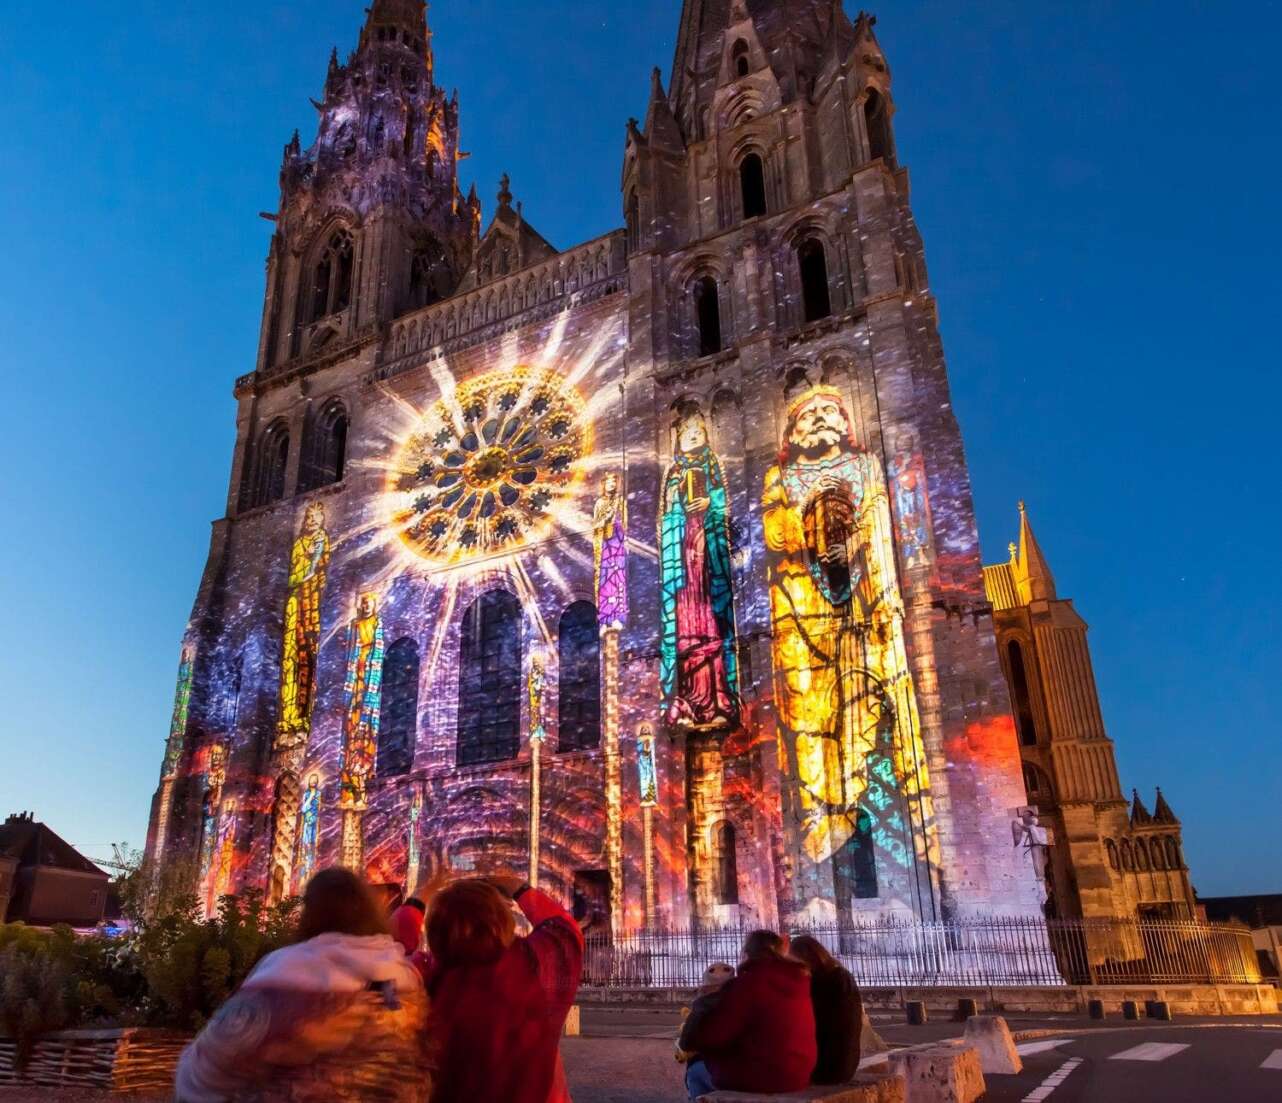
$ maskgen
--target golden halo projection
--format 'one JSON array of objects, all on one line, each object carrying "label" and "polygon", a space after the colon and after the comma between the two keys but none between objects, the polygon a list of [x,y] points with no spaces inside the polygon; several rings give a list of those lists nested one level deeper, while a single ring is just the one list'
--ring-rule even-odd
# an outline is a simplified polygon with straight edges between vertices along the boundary
[{"label": "golden halo projection", "polygon": [[450,566],[512,550],[545,537],[561,509],[568,505],[572,489],[582,478],[582,461],[591,449],[590,428],[583,423],[584,403],[577,391],[558,373],[544,369],[518,367],[490,372],[459,385],[455,394],[432,405],[403,444],[389,480],[393,522],[405,545],[417,557]]}]

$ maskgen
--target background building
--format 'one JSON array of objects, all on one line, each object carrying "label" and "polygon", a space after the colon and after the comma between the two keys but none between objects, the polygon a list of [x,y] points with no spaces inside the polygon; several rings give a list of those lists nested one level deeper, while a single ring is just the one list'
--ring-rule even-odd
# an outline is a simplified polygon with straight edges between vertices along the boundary
[{"label": "background building", "polygon": [[329,61],[315,142],[286,145],[256,371],[237,380],[238,428],[229,491],[183,645],[174,711],[149,837],[149,856],[171,866],[187,861],[209,908],[221,894],[255,886],[279,899],[321,865],[342,861],[381,881],[409,881],[442,863],[462,872],[497,864],[524,870],[619,929],[662,924],[1041,915],[1045,895],[1028,850],[1011,844],[1024,801],[1024,769],[983,579],[969,483],[905,168],[896,160],[890,70],[867,15],[853,22],[830,0],[686,0],[669,88],[655,70],[646,120],[627,123],[619,231],[560,252],[539,235],[504,177],[488,225],[478,196],[459,192],[459,104],[438,87],[422,2],[374,0],[355,53]]},{"label": "background building", "polygon": [[1106,917],[1195,918],[1194,896],[1184,860],[1181,825],[1159,789],[1151,813],[1136,791],[1129,806],[1121,791],[1112,740],[1106,735],[1087,638],[1087,625],[1068,599],[1058,598],[1054,578],[1021,502],[1019,544],[1012,544],[1010,562],[984,568],[985,587],[994,610],[998,647],[1011,694],[1029,804],[1037,808],[1052,840],[1048,873],[1051,907],[1059,916]]},{"label": "background building", "polygon": [[36,821],[31,813],[10,814],[0,828],[0,920],[44,926],[62,923],[81,928],[96,926],[102,918],[107,901],[109,875],[83,856],[45,825]]}]

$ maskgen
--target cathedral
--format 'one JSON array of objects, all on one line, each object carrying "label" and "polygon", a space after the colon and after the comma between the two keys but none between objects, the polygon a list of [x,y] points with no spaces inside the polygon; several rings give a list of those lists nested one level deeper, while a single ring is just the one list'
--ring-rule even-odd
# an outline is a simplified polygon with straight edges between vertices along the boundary
[{"label": "cathedral", "polygon": [[684,0],[670,81],[655,69],[645,119],[626,122],[618,230],[563,250],[546,241],[504,177],[490,213],[459,185],[459,102],[439,87],[422,0],[373,0],[354,52],[330,57],[314,141],[285,146],[256,368],[236,381],[237,435],[228,494],[182,645],[178,687],[147,844],[153,867],[184,869],[208,909],[227,893],[295,894],[315,869],[340,863],[401,886],[435,870],[517,870],[614,930],[1110,914],[1191,904],[1176,821],[1165,804],[1127,816],[1089,671],[1084,622],[1058,597],[1029,527],[1013,563],[985,569],[907,169],[897,160],[890,67],[867,14],[850,21],[838,0]]}]

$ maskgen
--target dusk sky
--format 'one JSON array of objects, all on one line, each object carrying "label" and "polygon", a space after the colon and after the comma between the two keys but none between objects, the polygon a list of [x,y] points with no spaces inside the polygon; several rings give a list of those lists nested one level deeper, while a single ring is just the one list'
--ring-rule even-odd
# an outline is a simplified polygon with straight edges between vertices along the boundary
[{"label": "dusk sky", "polygon": [[[894,72],[897,141],[925,244],[988,562],[1004,560],[1024,498],[1061,590],[1090,624],[1096,674],[1125,789],[1161,786],[1183,823],[1194,884],[1203,895],[1282,891],[1277,845],[1282,821],[1282,632],[1271,591],[1281,536],[1278,453],[1282,138],[1276,82],[1282,8],[1269,2],[886,0],[876,29]],[[257,212],[275,210],[281,150],[297,126],[309,145],[331,46],[350,51],[364,17],[362,0],[87,3],[66,5],[7,0],[0,37],[0,207],[7,215],[0,307],[9,413],[0,442],[0,603],[7,629],[2,669],[10,703],[0,714],[0,813],[29,809],[91,857],[109,857],[111,841],[142,845],[169,720],[179,646],[208,548],[209,524],[224,513],[235,426],[233,379],[254,369],[270,226]],[[488,217],[504,170],[529,222],[561,249],[621,225],[620,171],[627,117],[644,117],[652,65],[670,69],[680,0],[609,3],[436,0],[431,9],[439,83],[460,90],[466,186],[475,180]]]}]

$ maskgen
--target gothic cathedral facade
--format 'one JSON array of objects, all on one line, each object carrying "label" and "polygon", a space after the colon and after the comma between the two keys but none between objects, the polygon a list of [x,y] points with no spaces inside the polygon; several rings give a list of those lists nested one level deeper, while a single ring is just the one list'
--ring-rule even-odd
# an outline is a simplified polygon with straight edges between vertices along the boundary
[{"label": "gothic cathedral facade", "polygon": [[315,142],[285,147],[256,370],[235,382],[239,425],[228,493],[183,645],[177,695],[148,842],[153,861],[186,865],[206,904],[248,888],[282,899],[322,865],[350,864],[379,882],[406,884],[432,869],[518,869],[619,931],[643,927],[1042,915],[1047,892],[1011,832],[1026,803],[1025,770],[980,558],[972,495],[906,170],[896,156],[891,74],[868,16],[849,21],[838,0],[685,0],[669,87],[655,70],[646,120],[626,126],[619,231],[561,251],[544,240],[503,180],[492,216],[458,186],[459,108],[438,86],[422,0],[374,0],[354,53],[330,60]]}]

